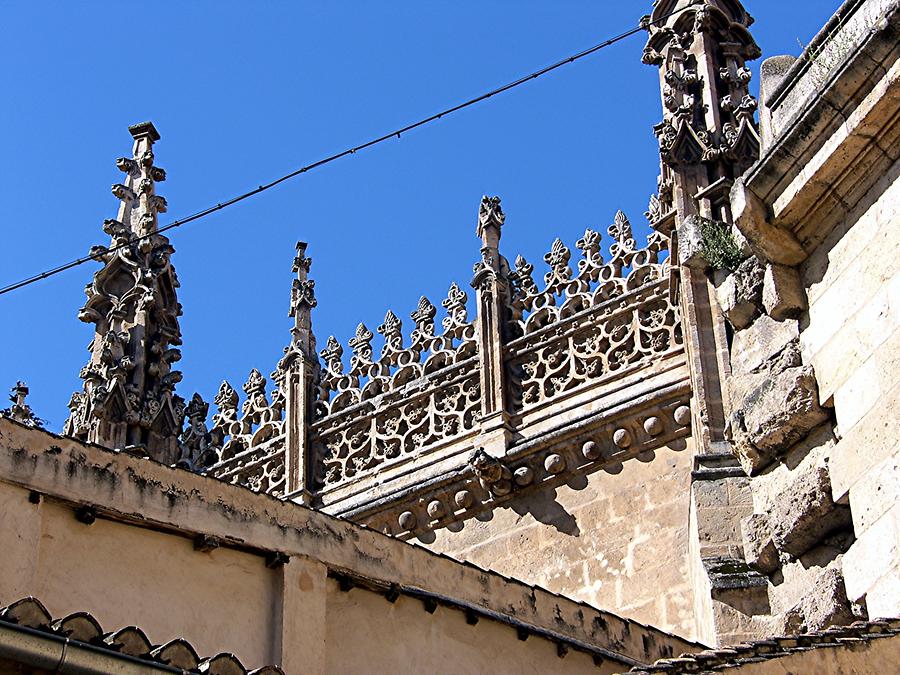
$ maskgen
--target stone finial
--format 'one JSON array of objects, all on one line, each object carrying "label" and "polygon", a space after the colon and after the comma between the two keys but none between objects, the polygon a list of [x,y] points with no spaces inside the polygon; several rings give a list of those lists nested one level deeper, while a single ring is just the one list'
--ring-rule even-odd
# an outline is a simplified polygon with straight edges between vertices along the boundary
[{"label": "stone finial", "polygon": [[308,278],[312,263],[312,259],[306,256],[307,243],[299,240],[296,244],[296,254],[293,260],[292,271],[296,276],[292,283],[290,305],[288,315],[294,319],[294,325],[291,329],[291,344],[285,348],[285,355],[280,361],[272,377],[279,382],[298,357],[302,356],[311,361],[315,361],[316,344],[312,329],[311,310],[317,306],[315,294],[315,281]]},{"label": "stone finial", "polygon": [[[697,211],[694,194],[702,194],[714,219],[729,220],[722,208],[720,191],[704,192],[704,188],[719,183],[726,187],[759,157],[760,140],[754,116],[758,105],[749,88],[751,72],[746,63],[761,56],[761,52],[748,30],[753,20],[738,0],[707,0],[698,3],[687,0],[660,0],[655,6],[650,20],[645,23],[649,36],[642,61],[660,67],[663,121],[654,128],[660,147],[661,169],[659,192],[648,211],[658,226],[663,215],[677,211],[681,219]],[[699,185],[691,184],[687,198],[677,186],[703,165],[710,169]],[[676,194],[684,203],[674,203]]]},{"label": "stone finial", "polygon": [[31,408],[26,402],[26,398],[29,393],[29,388],[24,382],[18,381],[15,386],[11,388],[9,399],[12,404],[9,408],[0,411],[0,415],[7,417],[27,426],[39,428],[43,428],[43,420],[35,416]]},{"label": "stone finial", "polygon": [[493,197],[483,196],[479,207],[478,222],[476,232],[478,237],[482,239],[483,247],[493,248],[497,248],[500,239],[502,226],[505,221],[505,215],[502,210],[500,197],[496,196]]},{"label": "stone finial", "polygon": [[152,142],[160,141],[160,135],[153,123],[149,121],[146,121],[129,126],[129,131],[134,139],[148,138]]},{"label": "stone finial", "polygon": [[298,311],[305,307],[309,309],[314,308],[317,304],[314,292],[315,281],[307,278],[311,267],[312,259],[305,255],[308,244],[302,241],[297,241],[296,248],[297,253],[292,264],[292,272],[296,274],[296,278],[293,283],[291,305],[289,316],[296,317]]}]

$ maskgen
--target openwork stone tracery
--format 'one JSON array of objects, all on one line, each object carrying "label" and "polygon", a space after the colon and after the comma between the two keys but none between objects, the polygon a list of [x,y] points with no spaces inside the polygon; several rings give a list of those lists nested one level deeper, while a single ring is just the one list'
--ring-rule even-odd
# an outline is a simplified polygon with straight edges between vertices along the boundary
[{"label": "openwork stone tracery", "polygon": [[[94,252],[105,264],[91,285],[82,318],[97,325],[83,391],[73,395],[67,433],[118,448],[136,445],[158,459],[271,494],[343,513],[362,513],[397,490],[409,490],[428,480],[471,481],[496,501],[541,482],[536,477],[597,468],[597,458],[572,459],[570,448],[543,446],[535,438],[566,425],[571,410],[602,400],[608,390],[636,386],[644,369],[676,373],[656,388],[679,385],[683,356],[680,316],[672,300],[669,249],[673,203],[670,172],[686,163],[699,167],[725,166],[743,152],[754,154],[753,100],[748,97],[743,61],[752,49],[734,18],[712,4],[709,12],[684,12],[691,20],[652,30],[646,60],[664,63],[665,120],[658,130],[664,162],[660,193],[651,199],[648,216],[654,228],[644,245],[637,244],[630,220],[620,210],[604,232],[588,228],[573,246],[557,238],[537,266],[520,255],[510,264],[499,244],[506,219],[499,197],[483,197],[474,228],[482,246],[469,285],[453,283],[438,303],[422,297],[409,314],[388,310],[379,325],[360,323],[346,344],[331,336],[317,347],[310,318],[317,301],[305,242],[297,245],[289,310],[293,323],[289,344],[268,377],[255,367],[241,386],[224,381],[211,402],[196,393],[187,404],[173,392],[180,375],[170,367],[179,357],[177,282],[169,261],[171,246],[157,231],[157,214],[166,208],[153,186],[166,175],[153,164],[152,144],[159,136],[150,124],[134,126],[135,156],[117,162],[127,179],[112,190],[122,203],[118,219],[105,223],[113,244]],[[702,82],[710,67],[700,67],[694,42],[707,33],[734,38],[735,47],[719,53],[715,78],[725,89],[712,126],[703,120]],[[428,512],[451,514],[451,504],[443,502]],[[458,500],[484,504],[486,499],[471,494]],[[649,385],[643,400],[653,401],[658,392]]]},{"label": "openwork stone tracery", "polygon": [[518,376],[519,396],[515,405],[525,408],[542,403],[589,380],[613,377],[630,367],[679,347],[682,342],[677,314],[664,293],[666,260],[661,255],[667,252],[665,239],[657,232],[651,234],[646,247],[637,250],[628,218],[620,210],[608,231],[613,239],[608,263],[602,259],[600,234],[589,228],[575,246],[584,254],[574,272],[570,264],[571,252],[558,238],[544,258],[550,269],[544,276],[545,288],[541,292],[532,277],[533,267],[519,256],[514,273],[516,330],[522,336],[510,342],[507,350],[509,367]]},{"label": "openwork stone tracery", "polygon": [[[475,488],[457,489],[453,500],[438,499],[422,513],[410,506],[401,515],[409,527],[385,524],[383,507],[363,519],[395,533],[418,531],[423,524],[462,514],[467,518],[483,507],[572,471],[597,470],[609,453],[586,450],[576,460],[567,447],[518,450],[537,426],[552,424],[554,411],[586,397],[597,398],[607,382],[633,378],[645,366],[679,356],[683,347],[679,318],[668,293],[668,238],[653,231],[644,246],[637,246],[629,219],[620,211],[607,229],[609,239],[588,228],[573,250],[557,238],[544,258],[545,272],[538,272],[520,255],[512,266],[499,251],[500,235],[506,219],[498,197],[484,198],[480,204],[476,231],[482,241],[481,258],[474,267],[475,314],[469,311],[469,293],[455,282],[439,304],[422,297],[406,321],[390,309],[375,330],[361,322],[345,345],[331,335],[317,355],[309,317],[315,301],[304,244],[296,262],[291,314],[295,321],[291,343],[271,378],[275,386],[269,389],[260,371],[252,371],[240,397],[238,389],[225,382],[215,398],[215,409],[208,431],[204,423],[206,404],[197,396],[188,407],[189,423],[182,440],[195,468],[273,495],[307,500],[342,513],[362,513],[371,487],[422,481],[421,471],[438,476],[441,467],[458,466],[455,487],[474,480]],[[665,425],[649,413],[661,430],[627,432],[628,438],[646,438],[632,447],[639,452],[655,442],[683,435],[691,420],[684,413],[687,397],[680,395],[678,420]],[[288,410],[304,422],[299,428],[289,420]],[[288,377],[298,367],[306,373],[301,379]],[[380,349],[374,344],[376,333],[383,338]],[[387,508],[393,514],[401,501]]]}]

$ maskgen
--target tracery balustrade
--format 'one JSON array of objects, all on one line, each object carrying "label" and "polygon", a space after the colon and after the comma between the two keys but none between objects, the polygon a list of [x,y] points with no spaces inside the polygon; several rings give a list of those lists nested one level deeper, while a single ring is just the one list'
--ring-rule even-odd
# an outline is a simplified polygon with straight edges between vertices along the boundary
[{"label": "tracery balustrade", "polygon": [[[390,310],[377,330],[384,340],[377,358],[373,331],[361,322],[345,348],[333,336],[328,338],[306,395],[310,413],[303,433],[313,492],[325,493],[383,469],[476,440],[482,411],[481,364],[475,319],[469,318],[467,293],[454,283],[442,303],[446,315],[437,325],[437,307],[423,296],[410,316],[414,325],[406,340],[401,319]],[[619,211],[610,229],[609,260],[604,259],[601,234],[589,228],[575,246],[583,255],[573,268],[572,251],[558,238],[544,258],[548,266],[541,289],[534,278],[534,267],[520,256],[512,267],[499,266],[510,287],[506,344],[502,348],[510,396],[509,412],[515,414],[624,374],[681,349],[682,339],[678,314],[668,295],[668,239],[658,232],[651,233],[644,248],[637,248],[629,220]],[[280,496],[286,494],[285,400],[282,392],[287,356],[272,375],[277,385],[267,397],[265,378],[254,369],[243,388],[245,398],[241,406],[237,390],[224,381],[215,399],[216,411],[207,430],[208,406],[196,395],[186,410],[189,423],[182,440],[193,465],[220,478]],[[345,351],[349,352],[349,366],[345,366]],[[314,362],[316,353],[305,351]]]},{"label": "tracery balustrade", "polygon": [[666,292],[668,256],[668,240],[658,232],[652,232],[643,248],[636,247],[631,224],[623,212],[619,211],[608,231],[612,239],[609,261],[603,259],[600,233],[588,228],[575,246],[583,253],[575,272],[571,265],[571,250],[558,238],[544,258],[550,270],[544,275],[544,289],[540,291],[533,277],[534,267],[519,255],[511,275],[514,290],[513,311],[516,338],[507,345],[507,364],[514,386],[513,408],[520,410],[535,406],[589,382],[618,376],[630,368],[681,347],[682,337],[677,309],[670,301]]},{"label": "tracery balustrade", "polygon": [[404,346],[402,321],[390,310],[377,331],[384,336],[384,344],[378,359],[374,358],[371,342],[375,335],[363,324],[359,324],[355,335],[349,342],[351,353],[349,370],[343,371],[343,347],[331,336],[321,354],[324,366],[314,406],[314,420],[310,428],[314,455],[319,464],[318,479],[325,488],[354,478],[383,464],[416,455],[476,428],[480,397],[478,361],[474,324],[468,317],[466,293],[454,282],[442,304],[446,311],[440,334],[436,333],[435,320],[437,309],[424,295],[410,316],[414,323],[409,346]]},{"label": "tracery balustrade", "polygon": [[207,427],[209,405],[196,393],[186,410],[188,425],[182,436],[182,444],[185,449],[185,463],[196,470],[206,471],[222,480],[243,485],[257,491],[280,496],[284,494],[285,477],[284,399],[279,388],[274,388],[270,400],[266,392],[266,379],[257,369],[253,369],[243,387],[245,398],[241,406],[239,394],[229,382],[223,381],[214,400],[216,411],[212,418],[212,429]]}]

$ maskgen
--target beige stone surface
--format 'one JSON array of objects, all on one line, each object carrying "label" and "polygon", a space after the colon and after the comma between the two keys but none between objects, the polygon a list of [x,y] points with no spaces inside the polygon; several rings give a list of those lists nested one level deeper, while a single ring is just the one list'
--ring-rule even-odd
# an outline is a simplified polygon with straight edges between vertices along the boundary
[{"label": "beige stone surface", "polygon": [[764,314],[756,319],[751,326],[744,330],[738,331],[734,334],[730,355],[732,374],[737,375],[749,373],[760,368],[764,363],[784,349],[788,344],[799,337],[800,333],[798,322],[794,320],[789,320],[778,321]]},{"label": "beige stone surface", "polygon": [[[895,561],[900,560],[900,505],[894,505],[862,533],[857,533],[857,540],[845,555],[843,564],[848,598],[855,601],[864,597],[868,600],[867,594],[886,572],[896,567]],[[880,603],[873,597],[879,607],[879,616],[892,615],[897,614],[897,606],[891,607],[885,602]],[[895,599],[897,594],[890,593]]]},{"label": "beige stone surface", "polygon": [[766,313],[777,320],[789,318],[796,318],[807,306],[806,298],[796,268],[782,265],[771,264],[766,267],[762,295],[762,302]]},{"label": "beige stone surface", "polygon": [[855,532],[863,533],[884,514],[896,504],[900,495],[900,441],[898,439],[897,452],[866,472],[864,479],[856,483],[850,490],[850,502],[852,509]]},{"label": "beige stone surface", "polygon": [[[71,508],[45,500],[40,506],[28,503],[28,491],[0,483],[7,514],[40,510],[40,538],[26,549],[16,552],[3,550],[3,566],[26,560],[30,568],[21,578],[8,573],[0,575],[0,603],[7,604],[26,595],[35,595],[60,615],[89,610],[103,626],[121,627],[138,623],[155,643],[163,643],[186,634],[197,649],[208,655],[231,650],[245,663],[261,665],[274,662],[272,610],[279,592],[274,571],[267,570],[259,557],[224,548],[205,553],[196,552],[190,539],[137,528],[101,519],[89,526],[75,520]],[[4,522],[4,542],[8,531]]]},{"label": "beige stone surface", "polygon": [[894,617],[897,613],[897,609],[900,605],[900,566],[895,566],[885,572],[872,584],[867,593],[867,609],[872,617]]},{"label": "beige stone surface", "polygon": [[858,216],[851,218],[812,254],[803,271],[804,283],[808,290],[810,303],[808,320],[801,337],[805,357],[815,367],[822,401],[830,399],[838,389],[898,327],[896,301],[897,276],[900,271],[900,222],[897,218],[896,203],[900,202],[900,167],[895,166],[891,173],[871,190],[868,199],[858,210]]},{"label": "beige stone surface", "polygon": [[690,493],[690,453],[686,450],[663,449],[639,460],[626,462],[610,471],[602,471],[548,493],[540,493],[524,503],[497,509],[486,519],[466,522],[459,531],[439,530],[431,548],[609,610],[641,622],[647,622],[687,637],[696,636],[687,566],[687,536]]},{"label": "beige stone surface", "polygon": [[882,393],[875,406],[868,411],[851,430],[846,431],[834,450],[831,461],[832,488],[834,493],[835,500],[844,500],[852,486],[864,478],[867,472],[898,452],[900,440],[900,415],[895,414],[900,408],[900,382],[896,382],[891,389]]}]

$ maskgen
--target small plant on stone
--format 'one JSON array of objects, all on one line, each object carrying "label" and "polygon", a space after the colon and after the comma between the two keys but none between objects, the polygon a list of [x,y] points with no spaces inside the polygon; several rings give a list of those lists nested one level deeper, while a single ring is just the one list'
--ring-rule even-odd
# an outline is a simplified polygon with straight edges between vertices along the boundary
[{"label": "small plant on stone", "polygon": [[744,257],[730,229],[717,222],[705,219],[701,224],[702,252],[705,258],[714,269],[725,269],[733,271],[739,266]]},{"label": "small plant on stone", "polygon": [[[814,83],[819,87],[823,86],[831,74],[847,57],[854,48],[861,43],[867,33],[876,28],[879,22],[878,17],[864,13],[844,17],[849,21],[841,21],[833,30],[828,39],[815,46],[804,48],[802,43],[797,39],[803,51],[799,59],[810,64],[809,73]],[[848,20],[852,17],[853,21]]]}]

